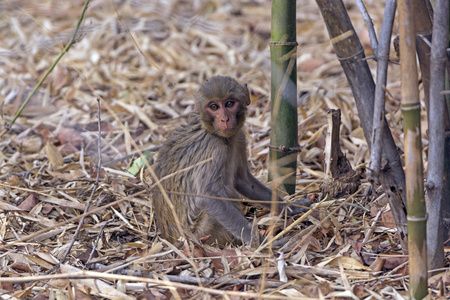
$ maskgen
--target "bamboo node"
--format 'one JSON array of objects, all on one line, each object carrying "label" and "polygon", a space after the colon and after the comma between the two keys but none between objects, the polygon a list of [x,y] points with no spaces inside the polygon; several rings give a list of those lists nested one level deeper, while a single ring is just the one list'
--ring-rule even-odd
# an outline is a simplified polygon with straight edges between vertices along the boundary
[{"label": "bamboo node", "polygon": [[285,145],[277,146],[273,145],[269,145],[269,148],[275,151],[286,154],[298,153],[302,151],[301,150],[300,146],[290,147]]},{"label": "bamboo node", "polygon": [[428,217],[428,215],[427,213],[425,217],[421,217],[407,216],[407,221],[418,222],[422,222],[427,221]]},{"label": "bamboo node", "polygon": [[298,43],[296,42],[279,42],[271,41],[270,40],[269,45],[273,45],[288,46],[298,46]]},{"label": "bamboo node", "polygon": [[409,103],[401,104],[401,110],[404,111],[419,110],[420,108],[420,102],[416,102],[412,103]]}]

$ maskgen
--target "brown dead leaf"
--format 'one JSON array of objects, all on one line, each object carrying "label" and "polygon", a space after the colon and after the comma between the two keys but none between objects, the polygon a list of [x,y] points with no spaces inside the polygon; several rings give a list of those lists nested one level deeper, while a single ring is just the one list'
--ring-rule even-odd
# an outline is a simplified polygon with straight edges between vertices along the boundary
[{"label": "brown dead leaf", "polygon": [[22,288],[24,289],[16,291],[10,296],[14,299],[18,298],[21,299],[25,299],[29,296],[33,289],[33,285],[28,286],[24,284],[23,283]]},{"label": "brown dead leaf", "polygon": [[125,196],[126,195],[124,189],[124,185],[118,182],[114,181],[111,184],[111,186],[114,192],[118,194],[119,195]]},{"label": "brown dead leaf", "polygon": [[156,289],[157,288],[151,288],[147,290],[147,289],[144,290],[145,298],[147,300],[156,300],[160,299],[163,300],[167,299],[167,297]]},{"label": "brown dead leaf", "polygon": [[35,253],[34,251],[34,255],[47,262],[51,264],[57,264],[58,262],[58,261],[51,253],[47,252],[40,251],[36,251]]},{"label": "brown dead leaf", "polygon": [[[236,250],[232,249],[225,249],[222,251],[215,252],[205,251],[207,257],[211,257],[213,259],[212,260],[213,265],[214,265],[217,270],[224,270],[224,265],[223,265],[221,257],[225,257],[225,258],[228,263],[230,268],[233,268],[237,266],[239,262],[239,257],[238,259]],[[212,257],[215,257],[217,258],[213,258]]]},{"label": "brown dead leaf", "polygon": [[125,252],[124,258],[128,259],[132,257],[142,257],[145,253],[145,251],[141,249],[137,248],[133,248]]},{"label": "brown dead leaf", "polygon": [[396,224],[392,213],[391,211],[388,211],[383,213],[382,212],[380,225],[389,228],[396,228]]},{"label": "brown dead leaf", "polygon": [[408,257],[404,257],[393,255],[380,255],[380,258],[382,258],[385,260],[383,268],[385,269],[383,270],[390,270],[394,269],[408,261]]},{"label": "brown dead leaf", "polygon": [[364,245],[364,244],[359,241],[358,240],[351,237],[348,237],[347,239],[348,243],[350,243],[353,249],[359,254],[361,251]]},{"label": "brown dead leaf", "polygon": [[72,208],[83,211],[85,209],[85,205],[82,203],[80,203],[74,199],[72,201],[66,200],[60,198],[44,196],[41,195],[39,199],[43,202],[50,203],[54,204],[60,207],[67,207]]},{"label": "brown dead leaf", "polygon": [[10,268],[14,270],[19,273],[31,273],[32,271],[28,263],[18,262],[16,262],[11,265],[10,264]]},{"label": "brown dead leaf", "polygon": [[71,143],[65,143],[58,147],[58,151],[60,152],[63,157],[65,157],[72,154],[77,153],[79,150]]},{"label": "brown dead leaf", "polygon": [[358,299],[364,299],[370,295],[367,291],[365,285],[361,284],[358,284],[354,286],[352,290],[353,290],[354,295],[357,296]]},{"label": "brown dead leaf", "polygon": [[384,259],[380,257],[376,257],[376,258],[371,264],[369,267],[375,272],[382,271],[383,267],[384,267],[385,259]]},{"label": "brown dead leaf", "polygon": [[145,244],[140,242],[130,242],[123,245],[123,246],[135,248],[139,249],[143,249],[148,247],[149,246]]},{"label": "brown dead leaf", "polygon": [[68,173],[64,173],[56,171],[51,170],[47,170],[47,172],[55,178],[59,178],[63,180],[70,180],[75,179],[77,178],[73,176],[73,172]]},{"label": "brown dead leaf", "polygon": [[42,138],[42,144],[47,144],[50,140],[52,136],[52,132],[47,128],[45,128],[40,131],[40,134]]},{"label": "brown dead leaf", "polygon": [[[76,252],[76,257],[81,261],[86,264],[90,256],[92,251],[92,247],[90,245],[88,246],[87,246],[83,249],[81,249]],[[93,258],[98,257],[98,252],[96,251],[94,251]],[[100,243],[101,245],[101,242]]]},{"label": "brown dead leaf", "polygon": [[31,192],[28,196],[18,207],[19,208],[25,211],[30,212],[39,202],[39,197],[37,193]]},{"label": "brown dead leaf", "polygon": [[3,282],[1,283],[0,284],[0,289],[10,292],[12,292],[14,289],[14,287],[12,283],[8,282]]},{"label": "brown dead leaf", "polygon": [[318,284],[304,285],[300,291],[304,294],[309,297],[315,298],[319,298],[319,290],[321,295],[326,295],[333,291],[333,290],[328,282],[322,282]]},{"label": "brown dead leaf", "polygon": [[[90,170],[90,174],[92,178],[96,178],[97,174],[97,165],[94,165],[92,161],[90,161],[89,164]],[[106,174],[106,172],[104,168],[101,168],[100,171],[100,178],[104,178]]]},{"label": "brown dead leaf", "polygon": [[322,246],[319,240],[312,236],[310,236],[303,240],[302,238],[302,244],[304,244],[308,245],[307,248],[308,251],[318,252],[322,250]]},{"label": "brown dead leaf", "polygon": [[371,217],[376,217],[378,213],[380,210],[380,208],[378,206],[374,205],[373,204],[370,208],[370,211]]},{"label": "brown dead leaf", "polygon": [[337,267],[341,264],[344,269],[349,270],[365,270],[369,271],[370,269],[362,264],[354,258],[345,256],[340,256],[331,259],[329,258],[325,260],[317,265],[319,267],[324,267],[327,265]]},{"label": "brown dead leaf", "polygon": [[45,215],[49,214],[52,211],[53,207],[53,206],[49,204],[44,204],[42,209],[41,212]]},{"label": "brown dead leaf", "polygon": [[205,255],[204,251],[201,247],[196,244],[194,244],[194,248],[188,247],[182,250],[182,253],[188,257],[200,258],[205,257]]},{"label": "brown dead leaf", "polygon": [[68,286],[69,282],[69,280],[65,279],[53,279],[48,282],[49,285],[56,288],[64,288]]},{"label": "brown dead leaf", "polygon": [[19,177],[15,175],[10,175],[12,176],[8,176],[7,179],[8,183],[13,186],[23,186],[23,182]]},{"label": "brown dead leaf", "polygon": [[56,135],[56,137],[61,144],[64,144],[69,143],[78,148],[84,142],[84,138],[81,133],[81,132],[77,130],[74,128],[65,127],[61,127],[58,131]]},{"label": "brown dead leaf", "polygon": [[34,263],[39,266],[47,270],[52,268],[53,266],[53,265],[49,263],[45,260],[35,256],[31,255],[24,254],[26,258]]},{"label": "brown dead leaf", "polygon": [[61,154],[58,150],[53,144],[49,143],[47,143],[45,147],[45,152],[53,168],[57,168],[63,165],[64,164],[64,160]]},{"label": "brown dead leaf", "polygon": [[17,139],[16,142],[21,145],[21,147],[25,152],[32,153],[38,153],[41,149],[43,144],[41,138],[36,136],[34,136],[29,137],[25,137],[22,139]]},{"label": "brown dead leaf", "polygon": [[75,298],[73,299],[80,300],[92,300],[93,298],[90,294],[89,289],[81,289],[75,288]]}]

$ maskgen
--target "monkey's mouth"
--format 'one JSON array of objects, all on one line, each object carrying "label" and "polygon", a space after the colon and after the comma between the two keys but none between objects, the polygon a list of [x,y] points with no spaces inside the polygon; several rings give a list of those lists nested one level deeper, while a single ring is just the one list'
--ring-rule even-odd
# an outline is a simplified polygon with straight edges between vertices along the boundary
[{"label": "monkey's mouth", "polygon": [[223,137],[227,137],[225,138],[231,137],[234,133],[234,129],[226,129],[218,131],[218,134]]}]

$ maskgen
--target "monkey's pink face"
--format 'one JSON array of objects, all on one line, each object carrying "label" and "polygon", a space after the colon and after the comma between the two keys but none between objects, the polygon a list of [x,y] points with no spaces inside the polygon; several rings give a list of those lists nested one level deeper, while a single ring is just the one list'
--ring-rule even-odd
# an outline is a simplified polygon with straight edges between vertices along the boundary
[{"label": "monkey's pink face", "polygon": [[236,131],[237,125],[237,114],[239,110],[239,101],[234,99],[230,99],[218,100],[213,100],[208,103],[205,108],[206,112],[211,116],[213,125],[216,133],[221,136],[227,138],[232,136]]}]

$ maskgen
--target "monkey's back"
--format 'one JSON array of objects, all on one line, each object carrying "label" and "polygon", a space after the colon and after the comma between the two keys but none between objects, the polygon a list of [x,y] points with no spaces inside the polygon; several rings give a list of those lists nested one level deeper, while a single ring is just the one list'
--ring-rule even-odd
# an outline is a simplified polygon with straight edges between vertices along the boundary
[{"label": "monkey's back", "polygon": [[[153,167],[174,208],[177,217],[183,230],[189,230],[198,238],[210,235],[214,238],[207,240],[211,243],[217,242],[222,245],[236,241],[215,219],[199,209],[196,204],[196,198],[203,198],[195,195],[208,195],[213,196],[219,194],[230,198],[238,198],[239,196],[234,187],[234,176],[225,176],[229,174],[235,174],[238,167],[228,160],[228,156],[234,154],[229,151],[229,140],[214,135],[203,130],[198,114],[193,114],[189,119],[187,124],[176,129],[167,137],[166,141],[158,153],[157,160]],[[180,235],[172,210],[158,187],[155,187],[152,192],[153,207],[156,224],[163,237],[172,242],[176,241]],[[241,131],[234,138],[245,138]],[[236,207],[241,210],[241,203],[235,202]]]}]

